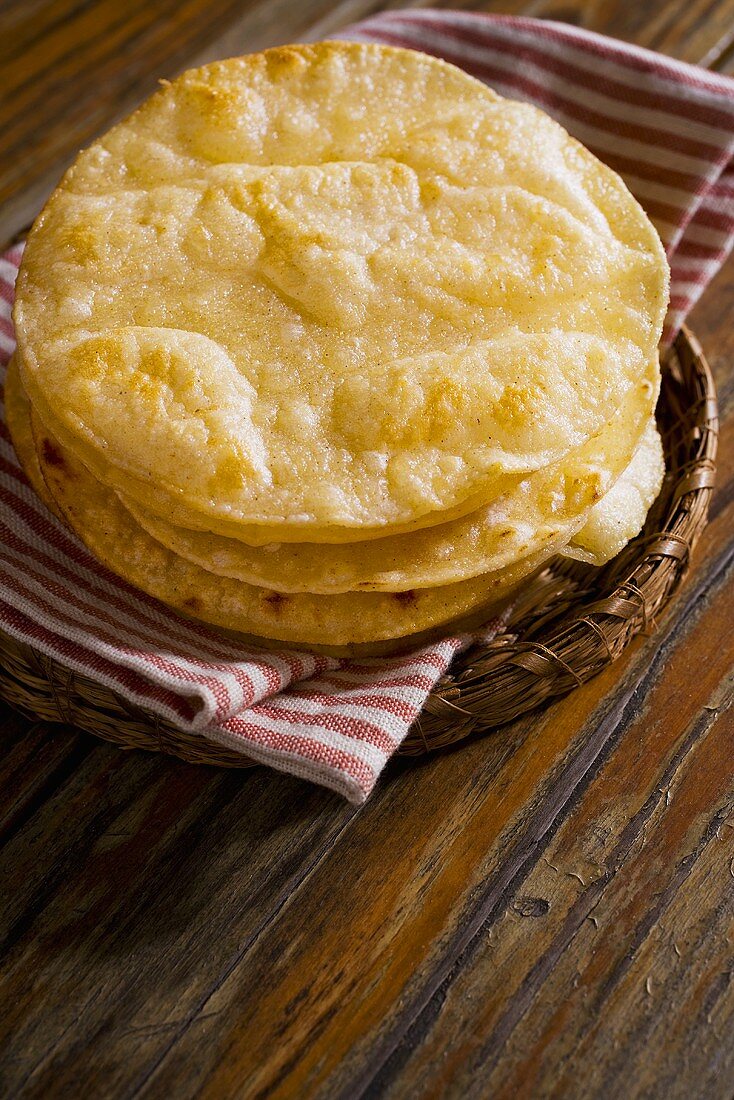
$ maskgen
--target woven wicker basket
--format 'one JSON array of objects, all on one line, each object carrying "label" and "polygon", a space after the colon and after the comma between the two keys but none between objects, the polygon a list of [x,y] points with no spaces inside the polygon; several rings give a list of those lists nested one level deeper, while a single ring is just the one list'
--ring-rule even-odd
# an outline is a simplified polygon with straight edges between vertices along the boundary
[{"label": "woven wicker basket", "polygon": [[[585,682],[618,657],[637,634],[649,630],[686,573],[692,550],[706,523],[715,470],[718,416],[714,383],[696,339],[685,329],[665,361],[658,419],[666,450],[667,477],[642,534],[603,570],[558,558],[526,586],[508,621],[506,632],[489,644],[474,646],[460,656],[430,695],[420,720],[415,723],[400,751],[413,756],[445,747],[474,733],[494,728]],[[162,751],[191,762],[242,767],[249,761],[129,704],[111,690],[0,633],[0,694],[12,705],[34,718],[71,724],[124,747]]]}]

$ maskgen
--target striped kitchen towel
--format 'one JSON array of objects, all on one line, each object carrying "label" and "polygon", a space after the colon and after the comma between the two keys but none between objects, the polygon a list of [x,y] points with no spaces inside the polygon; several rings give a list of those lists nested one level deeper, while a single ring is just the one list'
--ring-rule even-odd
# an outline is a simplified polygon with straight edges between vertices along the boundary
[{"label": "striped kitchen towel", "polygon": [[[451,637],[396,658],[339,660],[292,651],[270,652],[237,643],[202,625],[186,620],[109,573],[43,506],[28,485],[15,456],[0,407],[0,626],[5,632],[116,691],[128,701],[259,762],[332,788],[356,803],[364,800],[423,706],[427,695],[466,639]],[[407,46],[445,57],[509,96],[529,100],[549,112],[622,176],[656,223],[672,263],[672,299],[664,337],[670,342],[688,312],[731,249],[734,241],[734,82],[637,48],[556,23],[462,13],[405,11],[383,14],[342,32],[339,37]],[[0,259],[0,373],[15,349],[9,310],[22,249],[19,245]]]}]

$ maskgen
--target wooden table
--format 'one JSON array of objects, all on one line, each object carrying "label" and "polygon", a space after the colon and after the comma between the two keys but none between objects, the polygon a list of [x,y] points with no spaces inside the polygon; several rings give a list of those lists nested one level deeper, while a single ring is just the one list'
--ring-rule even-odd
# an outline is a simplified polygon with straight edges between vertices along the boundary
[{"label": "wooden table", "polygon": [[[33,724],[2,708],[0,1045],[5,1094],[38,1097],[485,1097],[724,1098],[734,1094],[734,603],[731,582],[734,529],[734,263],[728,263],[691,319],[717,374],[723,421],[718,489],[691,576],[657,630],[607,673],[543,713],[421,765],[397,761],[361,812],[323,791],[260,769],[240,772],[189,766],[161,756],[124,752],[71,729]],[[327,33],[384,5],[366,0],[7,0],[0,9],[0,238],[7,240],[30,220],[76,149],[152,90],[157,79],[198,61]],[[734,0],[544,0],[508,2],[483,7],[567,19],[725,72],[734,66]]]}]

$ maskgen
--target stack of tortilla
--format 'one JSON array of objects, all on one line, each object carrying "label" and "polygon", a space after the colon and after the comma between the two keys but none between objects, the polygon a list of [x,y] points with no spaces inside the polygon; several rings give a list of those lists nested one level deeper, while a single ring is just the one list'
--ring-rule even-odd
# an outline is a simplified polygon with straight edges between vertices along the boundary
[{"label": "stack of tortilla", "polygon": [[250,638],[341,653],[396,650],[488,618],[553,554],[565,553],[603,564],[639,532],[664,475],[662,449],[653,418],[659,383],[658,345],[667,303],[668,269],[658,234],[623,182],[540,110],[499,96],[457,68],[415,51],[332,42],[276,49],[184,73],[78,157],[30,232],[18,284],[14,317],[19,345],[6,382],[6,413],[17,451],[36,489],[110,570],[181,612]]}]

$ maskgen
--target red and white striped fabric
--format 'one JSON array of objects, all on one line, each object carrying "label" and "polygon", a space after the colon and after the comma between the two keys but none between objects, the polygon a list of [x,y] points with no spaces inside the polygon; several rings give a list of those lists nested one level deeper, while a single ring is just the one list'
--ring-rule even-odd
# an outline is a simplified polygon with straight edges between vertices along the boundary
[{"label": "red and white striped fabric", "polygon": [[[274,653],[250,648],[182,618],[104,570],[77,540],[49,514],[26,483],[0,415],[0,626],[8,633],[111,688],[125,699],[262,763],[332,788],[356,803],[363,801],[423,706],[426,696],[466,640],[453,636],[396,659],[338,660],[290,651]],[[654,220],[668,249],[673,272],[672,303],[665,333],[668,341],[731,249],[734,238],[734,82],[636,48],[558,24],[532,20],[437,11],[386,13],[341,33],[340,37],[408,46],[445,57],[509,95],[538,103],[623,176]],[[2,372],[15,348],[10,313],[21,246],[0,257],[0,365]]]}]

